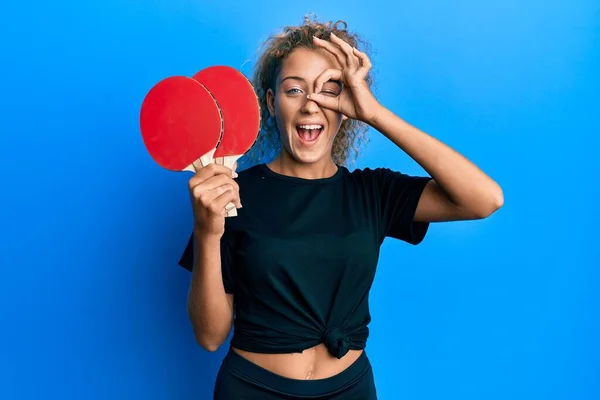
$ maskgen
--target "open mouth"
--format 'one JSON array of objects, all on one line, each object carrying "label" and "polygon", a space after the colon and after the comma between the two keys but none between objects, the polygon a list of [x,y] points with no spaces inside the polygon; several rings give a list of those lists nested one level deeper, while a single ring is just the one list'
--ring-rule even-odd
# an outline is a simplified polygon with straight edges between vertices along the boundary
[{"label": "open mouth", "polygon": [[307,142],[315,142],[318,138],[322,132],[324,128],[322,125],[314,124],[316,125],[297,125],[296,128],[298,135],[302,141]]}]

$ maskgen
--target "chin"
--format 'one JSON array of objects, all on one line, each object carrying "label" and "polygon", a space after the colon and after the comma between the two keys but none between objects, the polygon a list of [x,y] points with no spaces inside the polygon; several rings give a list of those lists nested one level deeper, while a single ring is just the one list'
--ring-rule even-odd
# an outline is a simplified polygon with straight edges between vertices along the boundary
[{"label": "chin", "polygon": [[301,151],[302,152],[293,151],[292,154],[292,158],[293,158],[298,162],[304,164],[314,164],[320,161],[325,158],[325,154],[321,154],[309,153]]},{"label": "chin", "polygon": [[331,150],[327,131],[321,131],[316,137],[308,138],[305,136],[304,138],[299,134],[297,129],[292,129],[288,138],[292,138],[289,142],[289,148],[291,156],[298,162],[310,164],[318,162],[329,156]]}]

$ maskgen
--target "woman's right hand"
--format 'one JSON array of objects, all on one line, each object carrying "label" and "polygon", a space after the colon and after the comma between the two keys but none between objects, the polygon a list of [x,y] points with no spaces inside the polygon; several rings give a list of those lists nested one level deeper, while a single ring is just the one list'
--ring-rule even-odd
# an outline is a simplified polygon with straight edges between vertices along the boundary
[{"label": "woman's right hand", "polygon": [[234,170],[222,165],[212,163],[205,167],[200,167],[188,183],[192,203],[195,222],[195,229],[205,235],[221,237],[224,231],[225,217],[227,211],[225,207],[230,203],[234,204],[236,208],[240,208],[239,186],[234,179]]}]

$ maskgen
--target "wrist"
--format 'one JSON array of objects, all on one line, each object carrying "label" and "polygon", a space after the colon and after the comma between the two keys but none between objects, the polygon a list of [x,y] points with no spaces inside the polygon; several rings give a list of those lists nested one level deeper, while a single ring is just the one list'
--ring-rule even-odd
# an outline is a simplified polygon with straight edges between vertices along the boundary
[{"label": "wrist", "polygon": [[195,224],[194,229],[194,237],[198,245],[209,245],[220,242],[222,235],[222,231],[221,233],[209,232]]},{"label": "wrist", "polygon": [[384,106],[377,102],[371,107],[372,111],[369,116],[364,121],[373,128],[378,130],[381,125],[381,123],[386,117],[386,112],[388,111]]}]

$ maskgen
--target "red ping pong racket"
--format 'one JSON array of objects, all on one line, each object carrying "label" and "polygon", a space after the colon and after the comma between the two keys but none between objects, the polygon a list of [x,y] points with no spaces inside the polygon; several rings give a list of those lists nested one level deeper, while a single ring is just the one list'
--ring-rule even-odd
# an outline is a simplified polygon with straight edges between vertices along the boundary
[{"label": "red ping pong racket", "polygon": [[223,134],[223,118],[217,102],[208,90],[199,82],[191,78],[183,76],[172,76],[162,80],[152,87],[143,100],[140,115],[140,127],[144,143],[152,158],[163,168],[174,171],[196,171],[199,167],[198,162],[204,166],[211,162],[215,150],[218,146]]},{"label": "red ping pong racket", "polygon": [[[252,84],[240,71],[228,66],[211,66],[196,73],[193,78],[204,85],[212,94],[216,100],[221,110],[224,122],[222,138],[214,153],[215,162],[226,166],[232,169],[238,159],[248,151],[256,141],[260,128],[260,105]],[[238,215],[235,207],[231,208],[228,204],[229,211],[228,216]]]}]

